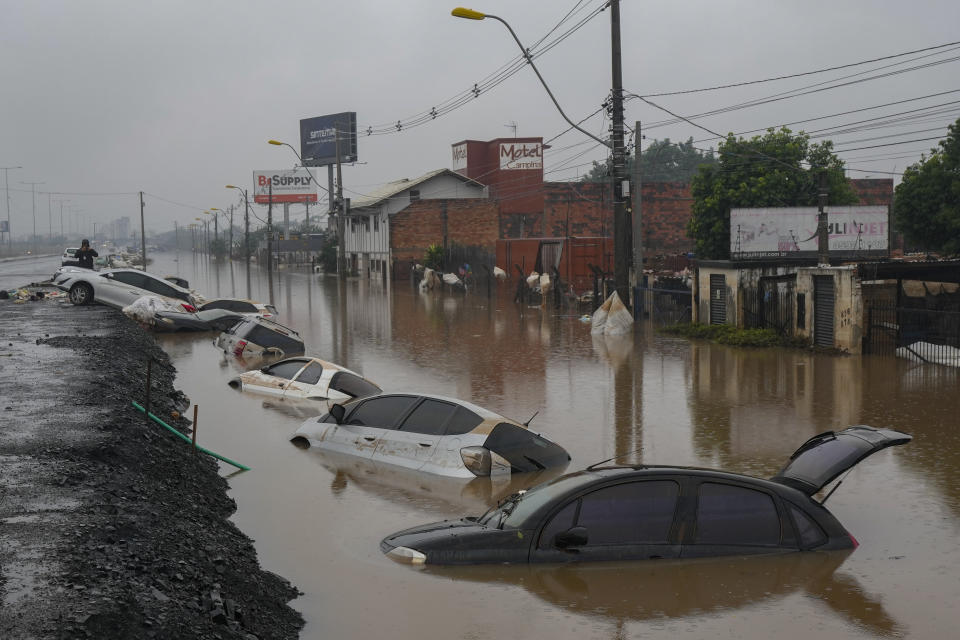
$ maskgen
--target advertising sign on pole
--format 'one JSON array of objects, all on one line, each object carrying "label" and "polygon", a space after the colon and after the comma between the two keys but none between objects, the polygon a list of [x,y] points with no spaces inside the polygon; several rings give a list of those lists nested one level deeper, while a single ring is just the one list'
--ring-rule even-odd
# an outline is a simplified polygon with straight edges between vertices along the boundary
[{"label": "advertising sign on pole", "polygon": [[270,200],[270,188],[272,184],[272,202],[277,203],[317,203],[317,197],[316,184],[311,177],[307,169],[300,168],[292,170],[254,171],[253,176],[254,189],[253,189],[254,201],[259,204],[268,204]]},{"label": "advertising sign on pole", "polygon": [[345,112],[300,120],[301,156],[305,166],[324,166],[336,163],[338,146],[341,163],[348,163],[357,161],[357,128],[355,112]]},{"label": "advertising sign on pole", "polygon": [[[730,251],[733,258],[812,257],[817,256],[818,244],[817,239],[818,211],[817,207],[790,207],[786,208],[768,208],[730,209]],[[888,254],[889,212],[887,206],[856,206],[828,207],[824,208],[827,214],[830,254],[840,257],[879,256]]]}]

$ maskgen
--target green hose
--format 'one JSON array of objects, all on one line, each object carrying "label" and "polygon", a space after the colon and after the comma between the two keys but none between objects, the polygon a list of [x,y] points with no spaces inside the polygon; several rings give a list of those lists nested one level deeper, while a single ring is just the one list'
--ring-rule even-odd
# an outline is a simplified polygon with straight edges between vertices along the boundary
[{"label": "green hose", "polygon": [[[213,452],[201,446],[196,446],[197,449],[242,470],[251,470],[249,467]],[[147,413],[148,417],[152,419],[159,424],[180,438],[188,443],[193,444],[192,439],[178,431],[164,422],[152,413]],[[132,405],[141,412],[145,412],[145,408],[135,401],[132,401]]]}]

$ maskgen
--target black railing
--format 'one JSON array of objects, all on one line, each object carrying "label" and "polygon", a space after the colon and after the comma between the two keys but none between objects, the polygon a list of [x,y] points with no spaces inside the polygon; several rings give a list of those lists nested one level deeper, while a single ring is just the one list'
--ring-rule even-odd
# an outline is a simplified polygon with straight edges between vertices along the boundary
[{"label": "black railing", "polygon": [[634,315],[636,319],[642,316],[648,316],[654,323],[661,324],[690,323],[692,318],[692,292],[688,290],[666,289],[638,287],[634,289],[635,302]]},{"label": "black railing", "polygon": [[901,356],[918,362],[937,362],[943,364],[960,364],[960,312],[952,311],[899,307],[892,304],[872,303],[865,309],[864,353]]}]

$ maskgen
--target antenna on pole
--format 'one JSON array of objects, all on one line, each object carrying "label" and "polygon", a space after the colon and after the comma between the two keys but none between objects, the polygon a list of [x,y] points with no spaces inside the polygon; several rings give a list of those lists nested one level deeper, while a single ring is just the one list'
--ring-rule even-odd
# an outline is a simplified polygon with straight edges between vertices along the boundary
[{"label": "antenna on pole", "polygon": [[503,125],[506,127],[512,129],[513,133],[513,137],[516,138],[517,136],[518,123],[515,121],[510,121],[510,123]]}]

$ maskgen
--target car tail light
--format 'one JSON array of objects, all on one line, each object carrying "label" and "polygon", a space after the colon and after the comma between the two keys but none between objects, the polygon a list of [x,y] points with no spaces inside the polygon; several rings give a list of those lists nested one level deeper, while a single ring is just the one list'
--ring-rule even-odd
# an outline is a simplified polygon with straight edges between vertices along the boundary
[{"label": "car tail light", "polygon": [[247,341],[241,340],[237,342],[234,350],[234,354],[238,357],[240,357],[244,349],[247,344]]},{"label": "car tail light", "polygon": [[477,476],[489,476],[491,468],[491,458],[490,451],[484,447],[478,446],[464,447],[460,451],[462,460],[467,469]]},{"label": "car tail light", "polygon": [[390,550],[386,555],[397,562],[406,564],[421,565],[425,563],[427,557],[423,553],[411,548],[399,546]]},{"label": "car tail light", "polygon": [[851,534],[848,531],[848,535],[853,545],[854,550],[855,549],[859,547],[859,543],[855,537]]},{"label": "car tail light", "polygon": [[189,312],[190,313],[196,313],[197,311],[195,307],[194,306],[187,303],[181,303],[181,305],[185,311]]}]

